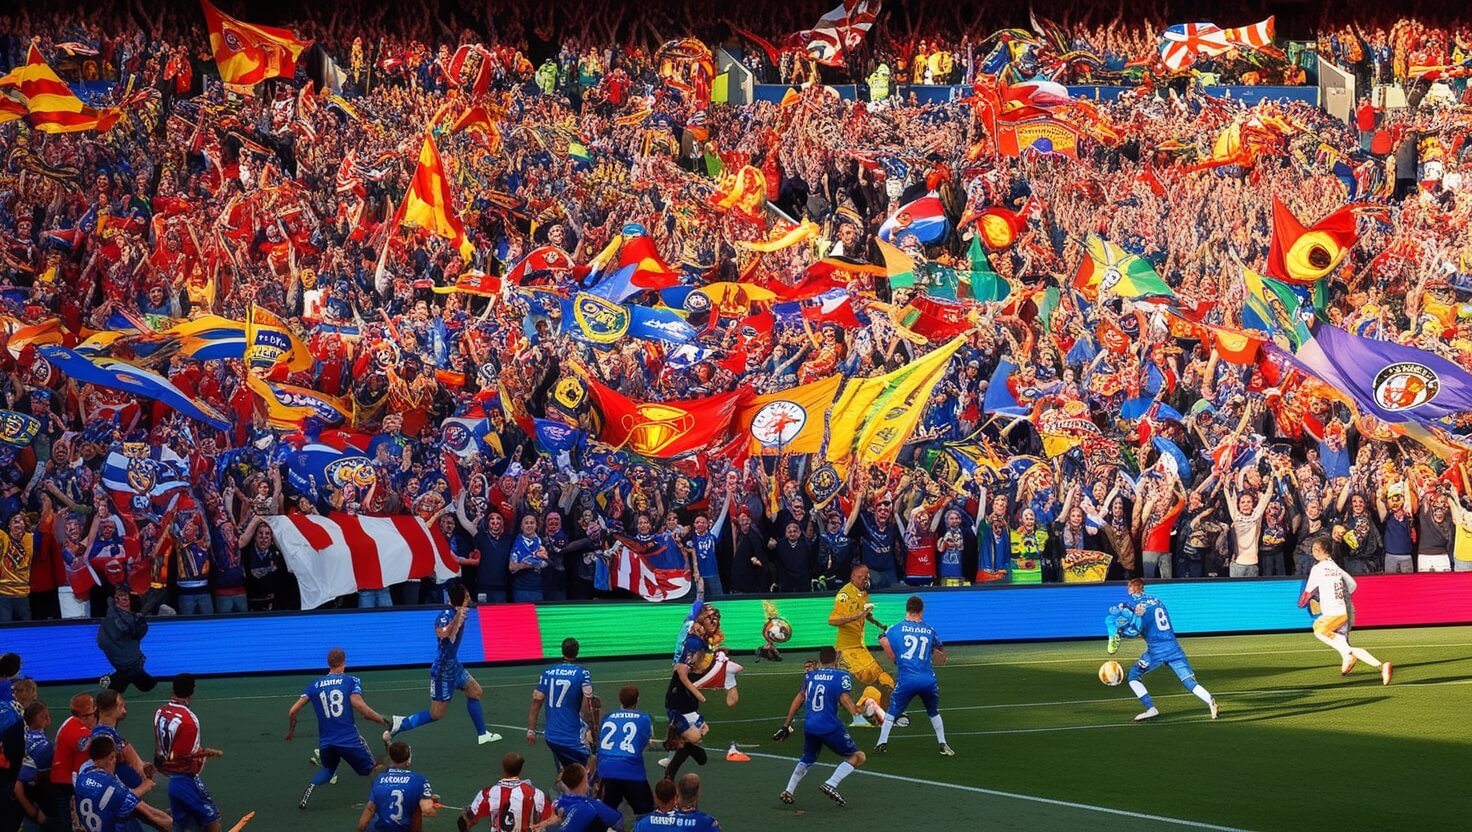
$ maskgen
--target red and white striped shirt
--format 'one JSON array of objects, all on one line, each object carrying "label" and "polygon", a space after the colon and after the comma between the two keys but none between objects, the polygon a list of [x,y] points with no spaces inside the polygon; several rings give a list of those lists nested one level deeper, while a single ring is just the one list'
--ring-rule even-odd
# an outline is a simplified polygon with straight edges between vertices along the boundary
[{"label": "red and white striped shirt", "polygon": [[545,793],[535,787],[528,781],[520,779],[504,779],[478,793],[468,808],[476,820],[484,818],[490,819],[492,829],[498,832],[519,832],[530,829],[533,824],[543,821],[552,816],[552,806]]},{"label": "red and white striped shirt", "polygon": [[200,755],[200,722],[186,704],[175,701],[170,701],[157,710],[155,718],[156,764],[159,771],[168,774],[196,774],[203,768],[204,760]]}]

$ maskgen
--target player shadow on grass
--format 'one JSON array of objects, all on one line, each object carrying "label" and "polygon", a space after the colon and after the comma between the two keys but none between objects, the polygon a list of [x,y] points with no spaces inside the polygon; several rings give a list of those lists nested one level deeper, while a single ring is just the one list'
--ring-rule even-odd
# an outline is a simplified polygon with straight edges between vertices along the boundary
[{"label": "player shadow on grass", "polygon": [[[1231,711],[1224,710],[1223,718],[1232,722],[1247,722],[1282,719],[1298,716],[1307,716],[1332,711],[1370,705],[1389,700],[1390,696],[1386,694],[1372,697],[1356,697],[1331,700],[1326,703],[1317,701],[1312,704],[1285,703],[1277,704],[1270,702],[1245,705],[1241,710]],[[1293,699],[1307,698],[1312,693],[1306,691],[1298,693]],[[1295,693],[1290,690],[1283,693]]]}]

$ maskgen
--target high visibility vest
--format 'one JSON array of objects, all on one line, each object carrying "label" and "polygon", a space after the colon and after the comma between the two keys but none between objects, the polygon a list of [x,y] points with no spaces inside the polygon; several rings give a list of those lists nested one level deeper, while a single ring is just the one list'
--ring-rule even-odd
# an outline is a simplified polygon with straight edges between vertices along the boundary
[{"label": "high visibility vest", "polygon": [[886,66],[882,66],[869,76],[869,84],[871,96],[871,100],[876,102],[886,100],[890,93],[890,74]]}]

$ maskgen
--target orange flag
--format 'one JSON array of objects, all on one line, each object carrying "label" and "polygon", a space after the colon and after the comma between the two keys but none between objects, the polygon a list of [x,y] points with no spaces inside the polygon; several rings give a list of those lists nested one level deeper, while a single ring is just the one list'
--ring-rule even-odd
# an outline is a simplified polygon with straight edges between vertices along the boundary
[{"label": "orange flag", "polygon": [[474,250],[467,238],[464,226],[454,209],[450,189],[441,158],[430,136],[426,133],[419,157],[418,165],[409,188],[399,209],[399,219],[403,222],[413,224],[452,241],[467,261]]},{"label": "orange flag", "polygon": [[111,129],[121,115],[117,109],[98,110],[83,103],[48,65],[37,48],[33,44],[28,51],[26,63],[0,78],[0,123],[18,118],[22,114],[27,114],[35,130],[50,133],[64,133],[95,130],[104,132]]},{"label": "orange flag", "polygon": [[210,45],[223,81],[230,84],[251,85],[272,77],[292,77],[302,53],[312,45],[312,40],[299,40],[291,30],[248,23],[223,14],[207,0],[200,0],[209,34]]}]

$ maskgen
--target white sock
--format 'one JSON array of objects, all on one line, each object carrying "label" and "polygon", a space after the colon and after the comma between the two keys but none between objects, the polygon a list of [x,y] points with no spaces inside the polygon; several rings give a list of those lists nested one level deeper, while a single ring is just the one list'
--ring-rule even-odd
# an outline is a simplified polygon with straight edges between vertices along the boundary
[{"label": "white sock", "polygon": [[1362,648],[1354,647],[1350,647],[1349,652],[1357,658],[1375,668],[1379,668],[1383,664],[1367,651]]},{"label": "white sock", "polygon": [[878,743],[882,744],[887,742],[890,734],[895,724],[893,719],[886,713],[881,716],[883,721],[881,728]]},{"label": "white sock", "polygon": [[1137,697],[1141,699],[1142,701],[1148,697],[1148,691],[1140,680],[1130,680],[1128,684]]},{"label": "white sock", "polygon": [[940,713],[930,717],[930,720],[935,732],[937,739],[940,744],[946,744],[943,721]]},{"label": "white sock", "polygon": [[826,785],[836,788],[843,779],[855,770],[855,767],[846,761],[838,765],[832,776],[826,781]]},{"label": "white sock", "polygon": [[1191,691],[1191,693],[1205,703],[1209,705],[1212,700],[1212,698],[1208,691],[1202,686],[1197,683]]},{"label": "white sock", "polygon": [[809,769],[807,765],[799,762],[795,767],[792,774],[789,779],[786,791],[790,794],[795,792],[799,783],[805,776]]},{"label": "white sock", "polygon": [[1333,649],[1341,655],[1342,661],[1347,661],[1350,653],[1350,648],[1346,640],[1341,635],[1325,636],[1315,632],[1315,637]]}]

